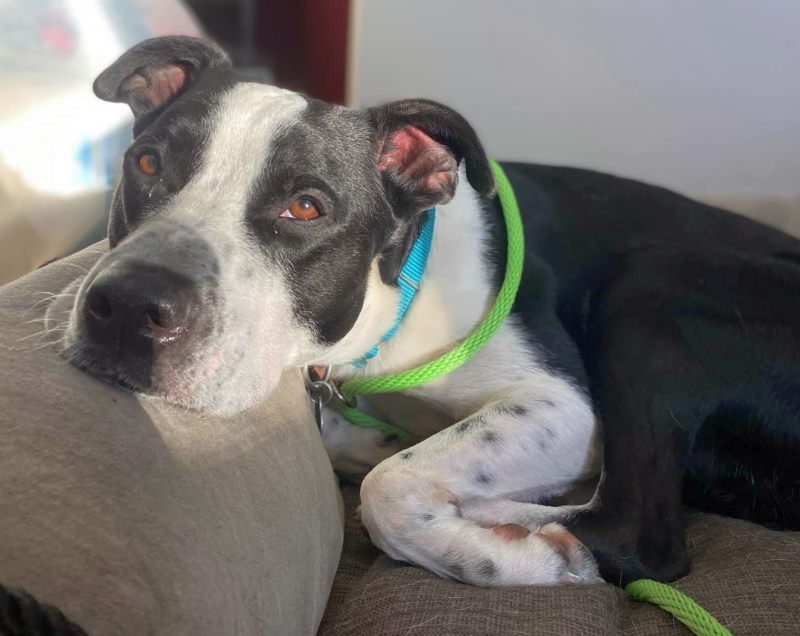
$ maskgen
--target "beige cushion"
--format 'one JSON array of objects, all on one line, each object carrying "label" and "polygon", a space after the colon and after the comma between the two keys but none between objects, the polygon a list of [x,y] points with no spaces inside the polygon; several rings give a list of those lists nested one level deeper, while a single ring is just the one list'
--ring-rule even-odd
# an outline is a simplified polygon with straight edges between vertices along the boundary
[{"label": "beige cushion", "polygon": [[311,416],[298,373],[288,373],[272,398],[258,409],[228,420],[206,417],[117,391],[72,368],[56,355],[55,347],[33,334],[41,329],[40,319],[48,302],[35,303],[62,289],[97,257],[87,251],[33,273],[0,289],[0,584],[22,587],[41,601],[54,604],[91,634],[247,635],[254,634],[313,634],[321,617],[339,557],[342,538],[340,502],[335,480]]},{"label": "beige cushion", "polygon": [[776,195],[766,196],[750,195],[721,195],[700,197],[704,202],[745,215],[753,219],[774,227],[794,236],[800,237],[800,195]]}]

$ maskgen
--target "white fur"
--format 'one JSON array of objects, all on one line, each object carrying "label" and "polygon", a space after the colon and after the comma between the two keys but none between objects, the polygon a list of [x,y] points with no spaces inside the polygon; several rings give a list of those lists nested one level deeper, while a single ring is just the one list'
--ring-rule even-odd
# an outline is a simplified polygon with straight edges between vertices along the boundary
[{"label": "white fur", "polygon": [[[221,266],[219,288],[222,292],[217,313],[221,318],[218,331],[209,343],[214,355],[222,357],[215,380],[223,380],[224,386],[206,394],[202,386],[191,387],[191,394],[199,396],[207,395],[212,403],[199,405],[201,409],[226,414],[238,412],[258,402],[276,386],[284,368],[300,363],[304,353],[313,341],[313,334],[293,320],[294,313],[284,270],[275,259],[266,267],[256,267],[248,279],[244,270],[264,257],[257,242],[246,231],[245,208],[268,159],[271,142],[282,129],[297,120],[307,102],[297,94],[266,85],[245,83],[236,85],[221,101],[208,127],[212,132],[202,167],[162,213],[162,217],[187,225],[204,237],[218,255]],[[211,351],[200,352],[199,359],[207,359]]]},{"label": "white fur", "polygon": [[[248,233],[245,223],[246,206],[268,159],[272,139],[299,117],[308,102],[296,93],[261,84],[239,83],[222,96],[206,125],[211,134],[201,164],[189,182],[154,216],[117,246],[112,255],[128,251],[147,262],[159,262],[164,253],[181,249],[186,235],[200,235],[216,254],[220,268],[213,331],[207,341],[196,344],[179,367],[153,370],[159,375],[160,396],[187,407],[222,415],[231,415],[257,404],[276,386],[284,368],[300,365],[316,352],[314,334],[294,319],[293,303],[286,280],[287,273],[276,258],[265,267],[252,265],[265,260],[257,241]],[[65,340],[68,348],[79,340],[75,311]],[[99,260],[94,269],[105,267],[106,259]],[[81,355],[78,341],[75,355]],[[86,292],[84,284],[78,294]]]}]

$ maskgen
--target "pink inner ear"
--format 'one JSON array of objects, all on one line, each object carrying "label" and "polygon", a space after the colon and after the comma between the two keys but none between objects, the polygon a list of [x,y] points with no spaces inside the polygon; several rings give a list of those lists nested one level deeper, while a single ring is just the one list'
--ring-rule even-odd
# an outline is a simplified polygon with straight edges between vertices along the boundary
[{"label": "pink inner ear", "polygon": [[422,190],[433,192],[441,191],[452,195],[455,185],[457,162],[445,146],[437,142],[414,125],[408,125],[389,136],[378,161],[378,168],[382,171],[391,169],[417,182]]},{"label": "pink inner ear", "polygon": [[166,66],[156,67],[147,67],[141,72],[131,76],[122,83],[120,91],[124,94],[130,94],[138,102],[151,110],[158,108],[173,98],[183,87],[187,79],[187,72],[183,66],[176,64],[171,64]]}]

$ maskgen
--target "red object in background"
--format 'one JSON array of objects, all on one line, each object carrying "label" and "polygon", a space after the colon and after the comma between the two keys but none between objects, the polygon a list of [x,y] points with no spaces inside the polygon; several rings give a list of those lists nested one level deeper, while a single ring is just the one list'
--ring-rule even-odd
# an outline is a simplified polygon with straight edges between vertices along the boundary
[{"label": "red object in background", "polygon": [[40,39],[45,48],[61,57],[69,57],[74,54],[76,47],[76,41],[75,34],[67,18],[62,10],[53,10],[46,13],[42,21],[39,32]]},{"label": "red object in background", "polygon": [[345,95],[349,0],[267,0],[258,5],[256,43],[270,58],[279,83],[288,87],[303,90],[313,97],[335,103],[344,103]]}]

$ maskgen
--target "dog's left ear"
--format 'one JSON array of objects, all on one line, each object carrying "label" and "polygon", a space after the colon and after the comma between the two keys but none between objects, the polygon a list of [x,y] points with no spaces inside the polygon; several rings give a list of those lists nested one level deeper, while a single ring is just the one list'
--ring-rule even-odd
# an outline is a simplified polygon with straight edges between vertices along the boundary
[{"label": "dog's left ear", "polygon": [[494,179],[487,156],[474,130],[464,118],[452,109],[431,100],[411,99],[395,102],[368,110],[367,113],[374,126],[378,170],[382,173],[387,190],[395,207],[401,206],[410,211],[420,211],[435,205],[448,202],[455,194],[458,178],[458,167],[463,159],[467,178],[471,186],[482,195],[493,196],[495,191]]}]

